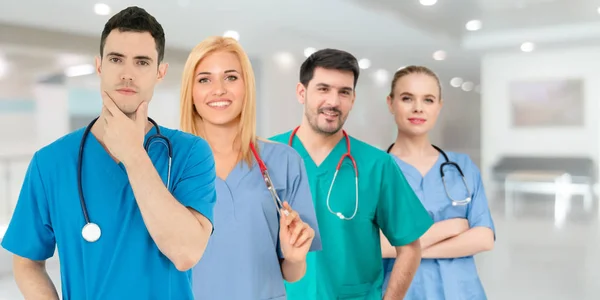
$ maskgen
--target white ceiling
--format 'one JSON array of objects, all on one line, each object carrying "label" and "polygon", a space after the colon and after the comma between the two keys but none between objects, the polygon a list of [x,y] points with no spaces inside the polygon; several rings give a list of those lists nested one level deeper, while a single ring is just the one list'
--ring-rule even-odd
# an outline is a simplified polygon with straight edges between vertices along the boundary
[{"label": "white ceiling", "polygon": [[[183,60],[189,49],[208,35],[220,35],[229,29],[240,32],[240,42],[251,55],[269,55],[279,51],[289,51],[301,58],[305,47],[335,47],[348,50],[360,58],[370,58],[373,68],[384,68],[393,72],[399,67],[409,64],[421,64],[429,66],[444,77],[459,76],[478,82],[480,57],[487,51],[507,50],[518,51],[521,43],[527,41],[536,42],[537,47],[595,43],[600,41],[600,17],[596,11],[599,2],[592,0],[439,0],[435,6],[421,6],[418,0],[317,0],[291,1],[265,0],[196,1],[188,0],[166,1],[142,0],[135,4],[145,8],[161,22],[166,31],[168,52]],[[81,0],[23,0],[0,8],[0,49],[9,61],[17,63],[20,75],[41,73],[61,68],[78,60],[91,62],[92,56],[97,53],[100,33],[109,16],[97,16],[93,10],[95,1]],[[477,32],[465,31],[465,22],[474,18],[482,20],[483,28]],[[105,0],[113,9],[110,15],[129,5],[120,0]],[[447,51],[447,59],[443,61],[432,60],[432,53],[437,50]],[[26,27],[45,31],[41,37]],[[55,32],[64,32],[62,39]],[[74,35],[71,40],[65,38],[68,34]]]}]

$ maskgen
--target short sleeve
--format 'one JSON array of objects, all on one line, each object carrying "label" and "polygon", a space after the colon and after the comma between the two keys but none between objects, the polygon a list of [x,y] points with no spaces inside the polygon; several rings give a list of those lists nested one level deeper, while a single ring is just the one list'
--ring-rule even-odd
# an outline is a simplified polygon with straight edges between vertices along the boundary
[{"label": "short sleeve", "polygon": [[402,172],[391,156],[388,156],[379,173],[380,188],[380,192],[376,215],[376,221],[383,233],[392,245],[397,247],[406,245],[411,243],[419,238],[433,225],[433,221],[428,213],[408,183]]},{"label": "short sleeve", "polygon": [[293,209],[297,211],[302,221],[306,223],[314,230],[315,234],[309,251],[318,251],[322,250],[322,246],[321,237],[313,201],[312,194],[310,189],[308,177],[304,163],[302,159],[299,155],[293,155],[289,160],[287,186],[290,187],[286,196],[286,198]]},{"label": "short sleeve", "polygon": [[39,168],[39,159],[36,153],[30,163],[23,182],[16,207],[6,232],[2,240],[2,247],[13,254],[36,261],[43,261],[53,256],[56,244],[50,216],[49,206]]},{"label": "short sleeve", "polygon": [[480,172],[476,165],[469,159],[468,161],[470,165],[474,185],[472,195],[472,199],[468,206],[467,217],[470,228],[479,227],[486,227],[491,229],[494,233],[495,238],[495,228],[488,205],[488,201],[482,181]]},{"label": "short sleeve", "polygon": [[197,139],[190,152],[182,174],[173,191],[173,196],[181,203],[187,207],[192,208],[207,218],[214,226],[213,217],[213,212],[217,197],[215,184],[216,176],[215,163],[213,154],[207,142],[202,139]]}]

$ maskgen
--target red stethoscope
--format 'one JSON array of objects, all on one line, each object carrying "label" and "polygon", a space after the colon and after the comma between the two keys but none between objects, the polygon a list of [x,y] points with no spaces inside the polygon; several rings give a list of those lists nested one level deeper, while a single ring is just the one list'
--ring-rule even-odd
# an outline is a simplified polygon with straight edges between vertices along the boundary
[{"label": "red stethoscope", "polygon": [[267,168],[265,164],[258,154],[253,142],[250,143],[250,148],[258,164],[265,183],[272,197],[280,215],[282,211],[287,217],[290,213],[284,208],[283,203],[278,196],[269,174]]},{"label": "red stethoscope", "polygon": [[[345,139],[346,143],[347,152],[342,155],[337,165],[335,173],[331,183],[329,189],[326,200],[326,204],[329,211],[343,220],[352,220],[355,216],[357,212],[358,208],[359,199],[358,188],[358,172],[357,165],[354,158],[351,154],[351,150],[350,141],[348,136],[346,132],[342,130],[343,135]],[[331,208],[329,203],[330,199],[330,195],[335,181],[338,173],[344,160],[346,157],[350,159],[353,165],[355,176],[355,208],[352,216],[348,218],[344,216],[341,212],[334,212]],[[298,126],[292,131],[287,145],[291,146],[294,138],[297,132],[300,127]]]}]

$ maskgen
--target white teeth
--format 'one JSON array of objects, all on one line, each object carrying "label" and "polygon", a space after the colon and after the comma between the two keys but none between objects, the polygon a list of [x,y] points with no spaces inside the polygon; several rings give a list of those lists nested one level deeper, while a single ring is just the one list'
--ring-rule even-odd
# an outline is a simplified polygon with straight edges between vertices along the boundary
[{"label": "white teeth", "polygon": [[323,113],[329,116],[337,116],[337,113],[332,111],[327,111],[323,112]]},{"label": "white teeth", "polygon": [[209,106],[214,107],[225,107],[230,105],[232,103],[229,101],[216,101],[218,102],[214,102],[208,103]]}]

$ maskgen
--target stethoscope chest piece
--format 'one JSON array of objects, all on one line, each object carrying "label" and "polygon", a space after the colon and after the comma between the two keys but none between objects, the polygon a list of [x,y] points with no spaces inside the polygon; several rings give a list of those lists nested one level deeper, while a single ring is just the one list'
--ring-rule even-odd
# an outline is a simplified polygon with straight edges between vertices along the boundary
[{"label": "stethoscope chest piece", "polygon": [[83,227],[82,231],[82,235],[85,240],[89,242],[95,242],[100,238],[101,234],[101,230],[99,226],[97,224],[93,223],[88,223]]}]

